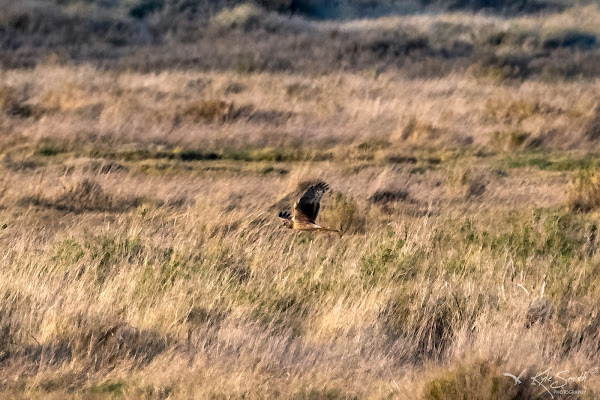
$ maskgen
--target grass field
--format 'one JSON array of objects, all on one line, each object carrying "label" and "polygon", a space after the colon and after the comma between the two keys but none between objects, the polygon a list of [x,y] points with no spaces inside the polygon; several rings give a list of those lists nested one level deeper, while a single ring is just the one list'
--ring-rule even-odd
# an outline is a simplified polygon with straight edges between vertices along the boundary
[{"label": "grass field", "polygon": [[[0,18],[0,37],[25,38],[20,47],[5,45],[0,78],[0,398],[141,398],[432,399],[593,399],[600,396],[600,306],[600,238],[600,82],[596,66],[589,63],[598,56],[596,5],[530,16],[498,17],[457,13],[393,17],[349,22],[290,19],[252,7],[221,11],[208,22],[209,36],[218,28],[225,37],[208,49],[222,49],[202,65],[157,63],[160,51],[189,58],[184,46],[127,44],[137,56],[122,55],[123,47],[57,48],[37,41],[34,27],[16,36],[13,17]],[[299,59],[298,65],[279,69],[259,63],[223,65],[239,56],[237,48],[222,50],[243,33],[236,24],[254,15],[263,27],[244,32],[265,37],[265,55],[276,40],[267,28],[274,21],[295,26],[294,41],[316,41],[336,30],[340,43],[416,25],[429,35],[457,24],[507,35],[522,30],[541,39],[540,43],[506,41],[495,46],[495,65],[476,55],[391,54],[373,62],[372,48],[360,48],[344,67],[332,68],[333,59]],[[321,222],[342,232],[325,234],[292,232],[282,227],[276,213],[288,209],[311,183],[326,180],[333,190],[323,198]],[[547,52],[528,64],[527,74],[499,56],[535,48]],[[292,61],[308,48],[295,45],[276,55]],[[553,47],[547,44],[549,32],[564,41]],[[573,68],[562,69],[565,54],[574,57]],[[426,69],[438,60],[446,62],[447,69]],[[82,18],[76,3],[65,15]],[[522,374],[522,385],[503,373]],[[470,36],[474,47],[483,46],[476,36]],[[147,59],[152,68],[138,68]],[[209,51],[198,45],[196,55]]]}]

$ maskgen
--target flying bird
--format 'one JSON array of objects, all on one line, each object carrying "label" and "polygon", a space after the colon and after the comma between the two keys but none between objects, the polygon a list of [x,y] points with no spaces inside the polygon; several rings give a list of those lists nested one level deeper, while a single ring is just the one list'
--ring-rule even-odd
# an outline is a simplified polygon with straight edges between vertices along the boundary
[{"label": "flying bird", "polygon": [[291,229],[302,231],[329,231],[340,232],[336,229],[326,228],[321,226],[316,223],[316,219],[320,209],[320,203],[323,196],[329,189],[328,183],[320,182],[308,188],[301,198],[294,204],[291,215],[288,211],[278,213],[280,218],[284,220],[283,225]]}]

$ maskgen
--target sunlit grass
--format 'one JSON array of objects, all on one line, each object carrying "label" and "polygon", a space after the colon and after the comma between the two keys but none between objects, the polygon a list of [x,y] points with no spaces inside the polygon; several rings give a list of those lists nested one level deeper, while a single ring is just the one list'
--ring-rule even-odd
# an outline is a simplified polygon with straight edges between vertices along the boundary
[{"label": "sunlit grass", "polygon": [[[530,82],[520,85],[499,85],[493,80],[465,74],[430,80],[412,80],[392,72],[379,74],[343,72],[312,76],[277,73],[167,71],[157,74],[105,71],[86,66],[45,66],[30,70],[2,70],[0,157],[0,386],[5,398],[287,398],[310,399],[385,398],[529,398],[540,393],[528,386],[520,388],[502,373],[569,369],[575,376],[596,366],[600,322],[596,300],[599,295],[597,148],[594,139],[598,85],[594,82]],[[333,190],[325,195],[319,220],[341,233],[325,235],[288,231],[277,218],[316,180],[326,180]],[[598,381],[592,377],[579,385],[591,399],[598,393]],[[13,113],[17,106],[32,113]]]}]

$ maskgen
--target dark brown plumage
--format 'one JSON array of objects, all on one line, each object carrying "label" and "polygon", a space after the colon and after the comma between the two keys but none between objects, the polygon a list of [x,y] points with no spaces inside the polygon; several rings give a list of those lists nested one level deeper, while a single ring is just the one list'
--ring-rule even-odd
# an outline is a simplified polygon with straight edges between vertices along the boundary
[{"label": "dark brown plumage", "polygon": [[279,217],[284,220],[284,225],[291,229],[306,231],[310,230],[323,231],[339,231],[335,229],[325,228],[315,223],[320,210],[320,203],[323,196],[329,189],[328,183],[320,182],[308,188],[301,198],[295,203],[292,210],[292,215],[288,212],[280,212]]}]

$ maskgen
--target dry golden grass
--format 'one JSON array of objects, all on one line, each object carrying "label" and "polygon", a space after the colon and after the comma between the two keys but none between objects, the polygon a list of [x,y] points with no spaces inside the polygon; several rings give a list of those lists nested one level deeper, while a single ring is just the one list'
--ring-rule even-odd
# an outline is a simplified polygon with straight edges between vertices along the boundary
[{"label": "dry golden grass", "polygon": [[[417,149],[464,149],[504,151],[526,147],[559,150],[597,150],[590,121],[594,121],[600,88],[596,82],[572,82],[559,84],[532,82],[516,87],[496,85],[493,81],[463,76],[432,80],[407,80],[393,73],[380,75],[375,79],[369,75],[336,73],[312,79],[296,75],[258,74],[244,77],[244,91],[228,91],[230,84],[241,79],[233,73],[164,72],[157,75],[122,73],[117,78],[89,67],[66,67],[46,66],[31,71],[7,70],[0,73],[8,99],[16,92],[26,93],[19,103],[34,110],[31,116],[22,115],[19,125],[6,117],[2,123],[4,134],[1,139],[3,146],[16,145],[25,139],[27,145],[45,142],[67,149],[73,142],[84,142],[76,152],[110,154],[107,144],[120,144],[118,152],[135,145],[137,150],[187,148],[206,149],[210,151],[261,149],[267,147],[321,148],[344,158],[379,158]],[[310,96],[290,95],[290,87],[302,88]],[[344,150],[353,145],[358,146],[350,155]]]},{"label": "dry golden grass", "polygon": [[[258,398],[334,399],[338,398],[503,399],[547,398],[542,388],[525,379],[520,387],[504,374],[570,371],[569,377],[596,369],[600,344],[598,223],[598,181],[594,172],[598,142],[589,134],[600,92],[599,81],[546,82],[528,81],[519,85],[499,85],[493,80],[467,74],[429,80],[411,80],[398,73],[341,73],[322,75],[176,71],[147,74],[48,65],[29,70],[0,71],[0,271],[0,398]],[[327,181],[333,189],[323,200],[322,224],[341,229],[341,235],[296,234],[282,228],[276,216],[316,179]],[[594,375],[567,387],[586,391],[571,398],[595,398],[600,392],[600,378]],[[34,111],[14,114],[7,100]]]}]

